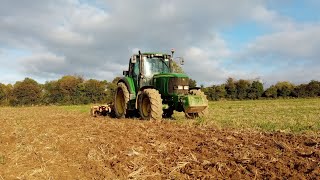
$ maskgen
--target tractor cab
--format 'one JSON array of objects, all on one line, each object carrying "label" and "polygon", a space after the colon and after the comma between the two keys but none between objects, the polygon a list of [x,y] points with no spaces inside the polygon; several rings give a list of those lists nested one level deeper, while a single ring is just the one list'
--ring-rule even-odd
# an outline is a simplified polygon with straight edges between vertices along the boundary
[{"label": "tractor cab", "polygon": [[189,89],[189,79],[187,75],[183,73],[173,73],[173,58],[174,51],[172,50],[171,55],[164,53],[140,53],[132,55],[129,61],[129,66],[128,70],[123,72],[124,77],[119,80],[114,100],[115,113],[118,118],[129,116],[129,114],[138,114],[143,119],[159,119],[162,117],[171,117],[174,111],[185,112],[186,116],[193,117],[201,116],[205,111],[208,105],[206,97],[199,88],[193,89]]},{"label": "tractor cab", "polygon": [[171,73],[172,71],[171,65],[172,63],[171,55],[164,54],[160,53],[145,53],[141,54],[136,54],[131,57],[129,63],[129,70],[124,72],[123,74],[132,78],[133,78],[134,81],[137,89],[135,90],[148,86],[154,86],[154,78],[153,80],[154,75],[158,74],[167,73]]}]

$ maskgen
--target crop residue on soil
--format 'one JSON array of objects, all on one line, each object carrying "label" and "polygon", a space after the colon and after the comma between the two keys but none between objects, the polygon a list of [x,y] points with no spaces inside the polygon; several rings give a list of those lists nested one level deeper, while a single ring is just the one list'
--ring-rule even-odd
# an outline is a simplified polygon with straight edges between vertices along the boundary
[{"label": "crop residue on soil", "polygon": [[116,178],[125,179],[129,178],[146,179],[191,179],[231,178],[238,179],[249,178],[267,179],[278,177],[282,178],[315,179],[320,178],[320,135],[296,135],[281,133],[268,133],[253,131],[221,130],[211,127],[204,127],[187,124],[179,124],[168,121],[159,123],[136,120],[119,120],[107,118],[93,118],[83,113],[68,112],[52,107],[32,107],[30,108],[1,108],[0,130],[0,179],[26,178],[53,179],[112,179]]}]

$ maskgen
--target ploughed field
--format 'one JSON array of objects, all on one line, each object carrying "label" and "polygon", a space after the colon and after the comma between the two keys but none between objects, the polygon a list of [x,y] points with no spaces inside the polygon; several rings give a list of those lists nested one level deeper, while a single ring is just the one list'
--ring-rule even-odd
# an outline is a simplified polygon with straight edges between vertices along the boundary
[{"label": "ploughed field", "polygon": [[22,107],[16,108],[4,107],[0,108],[0,179],[131,179],[209,179],[222,178],[245,179],[293,178],[298,179],[320,179],[320,99],[300,99],[292,100],[231,101],[210,102],[209,117],[195,120],[188,120],[180,113],[175,114],[174,120],[167,119],[161,122],[144,121],[136,119],[114,119],[107,117],[99,117],[95,118],[89,116],[89,106],[76,106]]}]

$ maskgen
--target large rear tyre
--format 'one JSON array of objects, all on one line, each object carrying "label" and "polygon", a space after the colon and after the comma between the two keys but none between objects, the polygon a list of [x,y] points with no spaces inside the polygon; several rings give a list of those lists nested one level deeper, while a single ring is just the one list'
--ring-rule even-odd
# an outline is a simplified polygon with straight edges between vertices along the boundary
[{"label": "large rear tyre", "polygon": [[129,93],[128,89],[124,83],[119,81],[117,89],[115,94],[114,105],[115,116],[118,118],[124,118],[126,114],[127,110],[127,106],[129,99]]},{"label": "large rear tyre", "polygon": [[[206,107],[202,112],[194,113],[185,113],[185,115],[187,118],[191,118],[191,119],[199,117],[206,117],[208,113],[208,107]],[[208,101],[207,98],[207,96],[199,89],[193,89],[189,91],[189,94],[194,95],[198,95],[204,97],[205,100]]]},{"label": "large rear tyre", "polygon": [[153,89],[144,89],[142,93],[139,98],[139,110],[141,118],[145,120],[161,120],[162,118],[163,111],[162,110],[162,101],[161,96],[157,90]]}]

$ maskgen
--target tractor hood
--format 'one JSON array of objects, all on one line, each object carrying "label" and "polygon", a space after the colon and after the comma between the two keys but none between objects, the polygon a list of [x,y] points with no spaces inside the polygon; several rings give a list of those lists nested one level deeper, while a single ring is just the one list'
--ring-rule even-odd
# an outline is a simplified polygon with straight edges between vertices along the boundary
[{"label": "tractor hood", "polygon": [[161,74],[156,74],[153,76],[155,79],[160,78],[187,78],[189,77],[185,74],[181,73],[159,73]]},{"label": "tractor hood", "polygon": [[159,74],[155,74],[153,77],[153,84],[156,89],[164,96],[183,95],[184,95],[188,94],[189,90],[189,79],[187,75],[182,73],[161,73]]}]

